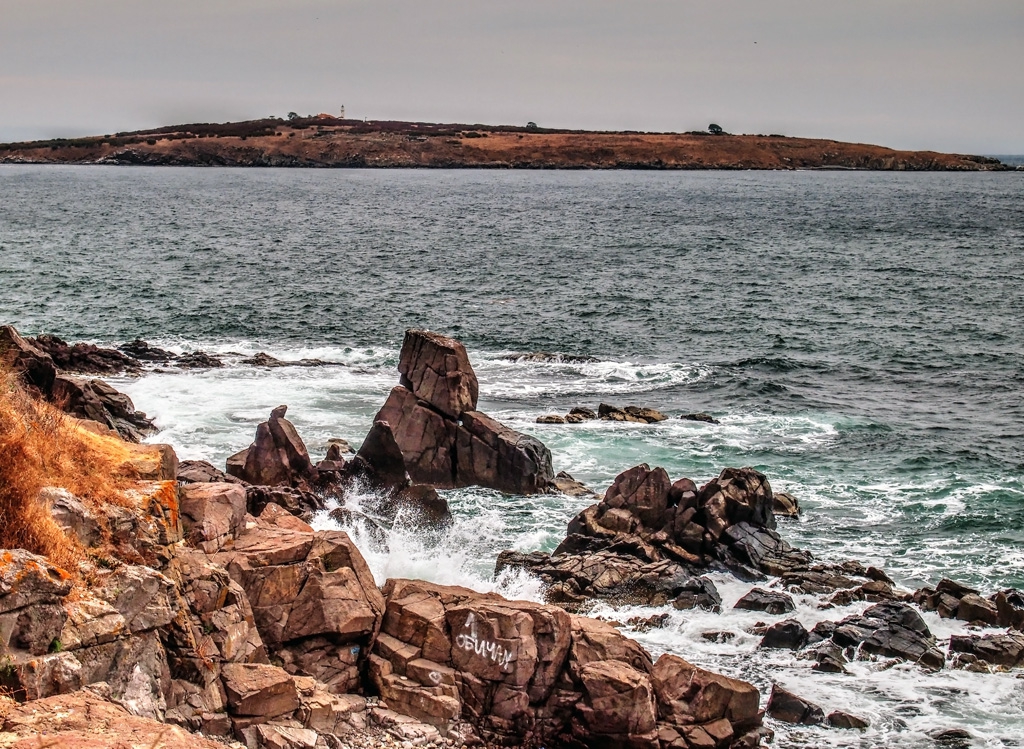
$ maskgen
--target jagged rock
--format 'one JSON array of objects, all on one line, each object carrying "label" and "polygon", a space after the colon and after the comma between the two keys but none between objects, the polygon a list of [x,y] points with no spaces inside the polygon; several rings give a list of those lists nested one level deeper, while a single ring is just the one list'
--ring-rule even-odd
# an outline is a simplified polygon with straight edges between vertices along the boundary
[{"label": "jagged rock", "polygon": [[129,628],[124,616],[106,601],[91,597],[63,603],[67,617],[58,636],[63,650],[70,651],[111,642],[128,634]]},{"label": "jagged rock", "polygon": [[718,539],[728,526],[746,522],[754,527],[774,529],[776,524],[772,510],[773,493],[766,477],[761,473],[751,468],[725,468],[720,475],[700,490],[699,502],[707,519],[705,525],[714,538]]},{"label": "jagged rock", "polygon": [[956,618],[967,622],[978,623],[987,626],[996,626],[999,618],[997,606],[992,602],[986,600],[979,595],[971,593],[962,597],[957,608]]},{"label": "jagged rock", "polygon": [[999,627],[1011,627],[1019,630],[1024,629],[1024,595],[1019,590],[1011,589],[1006,589],[996,593],[991,597],[997,608]]},{"label": "jagged rock", "polygon": [[[608,490],[598,510],[597,522],[602,522],[603,517],[609,510],[620,509],[626,510],[629,515],[635,516],[647,526],[653,528],[660,527],[663,523],[668,504],[668,496],[671,482],[666,471],[662,468],[651,469],[647,464],[641,464],[618,475]],[[608,528],[608,522],[601,523]]]},{"label": "jagged rock", "polygon": [[870,723],[866,719],[841,711],[833,711],[827,717],[827,722],[830,727],[844,729],[863,729],[869,727]]},{"label": "jagged rock", "polygon": [[27,386],[44,395],[50,395],[56,375],[56,368],[50,356],[28,340],[19,335],[12,325],[0,326],[0,362],[8,369],[18,375]]},{"label": "jagged rock", "polygon": [[621,408],[601,402],[598,409],[598,418],[602,420],[641,423],[653,423],[664,420],[668,417],[654,409],[629,406]]},{"label": "jagged rock", "polygon": [[325,508],[325,501],[323,497],[315,492],[300,488],[285,486],[245,486],[246,506],[249,513],[257,516],[263,513],[264,509],[273,504],[285,509],[294,516],[310,520],[313,514]]},{"label": "jagged rock", "polygon": [[709,414],[702,412],[698,413],[694,413],[681,415],[680,418],[682,420],[700,422],[717,425],[721,423]]},{"label": "jagged rock", "polygon": [[[394,388],[374,419],[375,424],[384,422],[388,424],[404,463],[404,469],[412,481],[442,488],[450,488],[456,486],[455,447],[456,422],[435,410],[425,401],[419,400],[409,389],[399,386]],[[385,479],[393,485],[401,479],[396,457],[384,434],[368,437],[358,454],[370,462],[379,473],[385,469]],[[377,467],[382,461],[391,468]]]},{"label": "jagged rock", "polygon": [[[310,460],[305,445],[292,424],[284,418],[288,406],[279,406],[272,411],[269,420],[258,425],[255,440],[246,453],[244,465],[238,477],[251,484],[267,486],[289,486],[309,491],[314,486],[318,477],[317,471]],[[229,464],[228,472],[232,473],[233,466]]]},{"label": "jagged rock", "polygon": [[584,407],[574,407],[568,413],[567,417],[578,417],[580,421],[589,420],[594,420],[598,418],[598,414],[591,409]]},{"label": "jagged rock", "polygon": [[768,648],[798,650],[805,646],[809,637],[809,633],[800,622],[794,619],[788,619],[769,626],[760,644],[761,648]]},{"label": "jagged rock", "polygon": [[57,525],[69,535],[77,539],[86,549],[100,543],[102,536],[102,528],[95,515],[83,502],[65,489],[53,487],[44,487],[39,494],[39,502],[49,508],[50,513]]},{"label": "jagged rock", "polygon": [[243,528],[247,506],[246,490],[239,485],[228,483],[198,483],[184,485],[179,492],[180,511],[186,540],[192,545],[208,553],[219,551],[227,543],[237,537]]},{"label": "jagged rock", "polygon": [[470,363],[464,346],[457,340],[425,330],[407,330],[400,355],[399,370],[402,377],[401,384],[418,398],[428,403],[447,417],[457,419],[466,411],[475,411],[479,392],[478,380]]},{"label": "jagged rock", "polygon": [[[98,690],[85,689],[68,694],[62,694],[12,706],[4,715],[3,726],[4,736],[13,740],[10,746],[25,747],[49,746],[51,739],[61,746],[76,749],[107,749],[118,746],[133,747],[173,747],[177,749],[224,749],[223,743],[190,733],[182,728],[168,725],[155,719],[134,715],[122,706],[97,695]],[[45,741],[40,737],[52,737]]]},{"label": "jagged rock", "polygon": [[174,363],[178,366],[184,369],[198,369],[221,368],[225,364],[218,358],[201,351],[196,351],[175,356]]},{"label": "jagged rock", "polygon": [[588,746],[622,745],[657,748],[659,730],[703,731],[727,741],[746,728],[759,725],[758,696],[753,686],[696,668],[668,655],[655,666],[642,648],[606,622],[571,616],[557,608],[524,602],[508,602],[495,595],[417,581],[390,580],[385,584],[386,614],[370,660],[370,675],[390,707],[401,706],[401,710],[441,728],[456,715],[473,724],[487,740],[515,744],[562,744],[569,735],[576,743]]},{"label": "jagged rock", "polygon": [[548,490],[554,479],[550,452],[539,440],[511,429],[480,412],[468,411],[462,414],[456,435],[456,450],[457,456],[456,483],[462,486],[478,485],[516,494],[536,494]]},{"label": "jagged rock", "polygon": [[774,615],[778,615],[794,611],[795,607],[792,597],[784,593],[758,588],[754,588],[738,600],[733,608],[746,610],[761,611]]},{"label": "jagged rock", "polygon": [[566,423],[565,417],[558,415],[543,415],[536,418],[536,423],[541,424],[562,424]]},{"label": "jagged rock", "polygon": [[813,559],[808,552],[794,549],[771,528],[760,527],[744,520],[729,526],[723,531],[722,538],[741,562],[773,575],[781,575],[794,570],[803,570]]},{"label": "jagged rock", "polygon": [[138,338],[128,343],[116,347],[123,353],[136,360],[162,363],[169,362],[175,355],[170,352],[151,345],[145,341]]},{"label": "jagged rock", "polygon": [[130,631],[134,634],[167,626],[173,621],[179,610],[178,599],[173,581],[157,571],[141,565],[121,565],[114,570],[98,574],[91,591],[99,598],[107,602],[123,616]]},{"label": "jagged rock", "polygon": [[308,532],[275,527],[258,523],[243,534],[230,550],[214,555],[213,560],[227,569],[232,579],[241,585],[251,604],[253,617],[262,640],[291,673],[317,678],[339,693],[349,691],[359,683],[359,666],[365,659],[365,651],[380,622],[385,606],[366,563],[347,535],[339,531]]},{"label": "jagged rock", "polygon": [[368,479],[374,485],[388,489],[403,488],[411,483],[407,470],[404,456],[389,423],[376,420],[351,464],[353,473]]},{"label": "jagged rock", "polygon": [[944,663],[944,655],[935,645],[935,640],[921,616],[908,604],[897,602],[884,602],[871,607],[862,614],[848,617],[837,623],[830,635],[832,640],[842,647],[859,647],[865,652],[890,657],[896,657],[916,662],[927,668],[940,669]]},{"label": "jagged rock", "polygon": [[566,472],[561,471],[554,477],[553,484],[557,491],[568,496],[575,497],[587,496],[597,498],[597,494]]},{"label": "jagged rock", "polygon": [[136,411],[130,398],[101,380],[86,380],[81,378],[59,375],[54,378],[49,396],[54,401],[61,404],[65,411],[77,417],[94,421],[113,429],[124,439],[130,442],[141,442],[146,436],[156,433],[157,429],[144,413]]},{"label": "jagged rock", "polygon": [[775,684],[772,689],[766,708],[767,714],[776,719],[788,723],[810,725],[818,725],[825,722],[825,715],[822,709],[815,704],[801,698]]},{"label": "jagged rock", "polygon": [[772,506],[773,512],[776,516],[787,517],[797,517],[800,513],[799,501],[789,493],[781,492],[775,492],[773,495],[773,501]]},{"label": "jagged rock", "polygon": [[6,614],[25,607],[38,604],[54,604],[69,593],[72,585],[70,574],[48,562],[45,558],[20,549],[14,550],[0,550],[0,614]]},{"label": "jagged rock", "polygon": [[694,577],[683,584],[681,591],[672,602],[673,607],[677,609],[688,609],[699,608],[717,613],[721,611],[722,599],[714,583],[706,577]]},{"label": "jagged rock", "polygon": [[224,665],[222,675],[228,706],[232,714],[239,716],[251,716],[269,719],[293,712],[300,706],[298,692],[293,677],[281,668],[267,664],[252,664],[233,663]]},{"label": "jagged rock", "polygon": [[759,723],[759,693],[751,684],[699,668],[674,655],[664,654],[654,665],[652,672],[653,685],[658,697],[661,714],[670,722],[676,725],[728,720],[735,729],[744,730]]},{"label": "jagged rock", "polygon": [[118,350],[101,348],[92,344],[78,343],[70,345],[57,336],[45,334],[32,339],[32,344],[49,355],[59,371],[74,372],[85,374],[116,374],[126,371],[134,371],[138,369],[138,361]]},{"label": "jagged rock", "polygon": [[953,635],[950,639],[949,650],[950,654],[957,653],[970,654],[991,664],[1008,668],[1016,667],[1024,662],[1024,634],[1017,632],[1010,632],[1003,634],[999,634],[979,636],[975,635]]},{"label": "jagged rock", "polygon": [[[179,463],[176,477],[178,481],[185,484],[202,483],[230,483],[245,486],[245,482],[233,475],[228,474],[218,469],[207,461],[197,460],[186,460]],[[243,460],[241,465],[245,465]]]}]

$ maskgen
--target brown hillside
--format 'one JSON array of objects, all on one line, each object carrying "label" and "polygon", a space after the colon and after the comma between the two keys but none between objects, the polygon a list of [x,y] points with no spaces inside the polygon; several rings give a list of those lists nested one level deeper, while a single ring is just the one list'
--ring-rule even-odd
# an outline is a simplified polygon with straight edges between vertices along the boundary
[{"label": "brown hillside", "polygon": [[264,120],[237,123],[180,125],[153,130],[70,140],[64,139],[0,145],[0,163],[57,163],[321,167],[527,168],[544,169],[746,169],[987,170],[1007,168],[992,158],[921,151],[899,151],[878,146],[772,135],[712,135],[704,133],[587,132],[529,128],[394,122],[363,122],[320,117],[290,121]]}]

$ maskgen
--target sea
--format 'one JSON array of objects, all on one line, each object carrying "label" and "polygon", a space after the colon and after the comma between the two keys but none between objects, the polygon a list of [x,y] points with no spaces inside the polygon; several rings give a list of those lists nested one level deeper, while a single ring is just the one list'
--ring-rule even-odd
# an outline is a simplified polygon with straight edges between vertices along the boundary
[{"label": "sea", "polygon": [[[625,469],[644,462],[703,484],[730,466],[753,466],[800,501],[802,516],[779,522],[782,537],[824,561],[856,560],[881,567],[907,591],[950,577],[987,593],[1024,585],[1024,174],[987,173],[320,170],[0,165],[0,319],[23,332],[114,345],[138,338],[177,352],[200,350],[222,356],[227,366],[196,372],[163,366],[113,380],[161,429],[152,441],[171,443],[182,459],[223,460],[251,442],[257,424],[282,403],[316,460],[333,437],[358,445],[397,378],[398,353],[406,328],[429,328],[461,339],[480,378],[480,409],[545,442],[555,467],[601,492]],[[879,660],[855,660],[846,674],[820,674],[790,651],[761,651],[751,627],[780,618],[730,608],[752,585],[716,575],[725,603],[722,615],[670,609],[667,626],[642,633],[623,627],[656,656],[666,651],[758,685],[764,699],[775,682],[831,710],[842,709],[870,720],[864,732],[791,726],[768,719],[779,747],[1024,747],[1024,672],[982,674]],[[378,579],[415,577],[540,601],[543,585],[522,573],[494,577],[495,556],[503,549],[552,551],[587,500],[558,495],[526,497],[473,488],[445,492],[456,521],[446,533],[425,535],[398,524],[384,541],[356,524],[348,527]],[[659,423],[537,424],[537,417],[600,404],[651,406],[671,417]],[[807,626],[857,613],[869,604],[827,608],[813,596],[798,598],[796,616]],[[262,368],[241,363],[259,351],[287,361],[317,357],[329,366]],[[660,610],[597,605],[592,614],[618,622]],[[926,622],[940,641],[968,627],[927,613]],[[710,413],[719,425],[679,419],[694,411]],[[966,732],[959,738],[934,738],[953,728]],[[317,527],[338,527],[325,514]]]}]

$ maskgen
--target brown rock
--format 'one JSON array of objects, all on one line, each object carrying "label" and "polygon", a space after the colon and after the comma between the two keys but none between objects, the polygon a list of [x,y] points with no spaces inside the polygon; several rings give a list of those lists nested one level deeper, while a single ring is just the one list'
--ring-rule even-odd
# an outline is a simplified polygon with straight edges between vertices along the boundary
[{"label": "brown rock", "polygon": [[232,714],[240,716],[254,716],[269,719],[295,711],[299,706],[299,697],[294,678],[282,669],[272,665],[231,663],[222,667],[222,678],[227,698],[228,706]]},{"label": "brown rock", "polygon": [[0,364],[18,375],[26,385],[44,395],[50,395],[56,375],[56,368],[50,356],[35,345],[19,335],[12,325],[0,326]]},{"label": "brown rock", "polygon": [[193,734],[177,726],[171,726],[153,719],[135,716],[123,707],[107,700],[87,689],[69,694],[62,694],[14,706],[5,714],[3,728],[11,749],[36,749],[41,746],[59,746],[68,749],[110,749],[114,747],[173,747],[177,749],[225,749],[222,743]]},{"label": "brown rock", "polygon": [[393,389],[387,400],[373,420],[388,423],[404,459],[405,469],[413,482],[427,484],[441,488],[452,488],[455,484],[455,471],[454,456],[456,424],[454,420],[447,418],[404,387],[398,386]]},{"label": "brown rock", "polygon": [[411,481],[408,475],[405,457],[389,423],[384,421],[376,421],[371,428],[351,464],[352,471],[364,477],[377,486],[390,489],[402,488],[409,485]]},{"label": "brown rock", "polygon": [[291,486],[303,489],[311,489],[318,477],[317,471],[310,460],[305,446],[291,422],[284,418],[288,406],[279,406],[272,411],[269,419],[258,426],[254,443],[249,448],[241,478],[252,484],[275,486]]},{"label": "brown rock", "polygon": [[[664,525],[671,482],[666,471],[662,468],[651,469],[647,464],[641,464],[618,475],[606,493],[602,505],[608,509],[624,509],[638,517],[645,526],[654,529],[659,529]],[[600,509],[598,519],[602,523]]]},{"label": "brown rock", "polygon": [[800,513],[799,503],[796,498],[790,494],[783,492],[777,492],[773,494],[772,508],[775,515],[785,517],[797,517]]},{"label": "brown rock", "polygon": [[180,510],[185,538],[190,544],[208,553],[219,551],[228,541],[236,539],[244,526],[246,510],[246,492],[240,485],[228,483],[196,483],[183,485],[179,491]]},{"label": "brown rock", "polygon": [[722,719],[728,720],[731,725],[746,727],[758,723],[759,693],[753,685],[699,668],[676,656],[665,653],[654,665],[652,672],[652,681],[657,697],[660,716],[674,724],[706,723]]},{"label": "brown rock", "polygon": [[59,374],[53,381],[49,397],[66,412],[80,418],[97,422],[115,431],[127,442],[140,443],[146,436],[156,433],[157,429],[144,413],[136,411],[130,398],[101,380],[95,379],[90,380]]},{"label": "brown rock", "polygon": [[647,674],[619,661],[598,661],[586,665],[578,672],[584,691],[584,700],[578,707],[578,721],[586,727],[586,732],[574,731],[580,739],[595,734],[607,740],[616,737],[629,737],[629,743],[635,746],[647,744],[657,748],[656,732],[657,710],[651,680]]},{"label": "brown rock", "polygon": [[817,725],[825,722],[825,715],[820,707],[780,687],[776,683],[772,689],[766,708],[767,714],[776,719],[788,723],[810,725]]},{"label": "brown rock", "polygon": [[562,424],[566,423],[566,418],[560,415],[543,415],[536,418],[536,423],[541,424]]},{"label": "brown rock", "polygon": [[400,356],[399,371],[402,375],[401,384],[446,416],[457,420],[464,412],[476,410],[479,388],[477,378],[470,363],[464,346],[457,340],[428,331],[411,329],[406,331]]},{"label": "brown rock", "polygon": [[468,411],[462,414],[456,437],[457,464],[456,481],[459,486],[477,485],[517,494],[532,494],[546,492],[554,480],[550,451],[538,440],[509,428],[480,412]]},{"label": "brown rock", "polygon": [[961,598],[956,614],[956,618],[968,622],[978,622],[988,626],[997,626],[999,615],[996,604],[983,598],[977,594],[971,593]]}]

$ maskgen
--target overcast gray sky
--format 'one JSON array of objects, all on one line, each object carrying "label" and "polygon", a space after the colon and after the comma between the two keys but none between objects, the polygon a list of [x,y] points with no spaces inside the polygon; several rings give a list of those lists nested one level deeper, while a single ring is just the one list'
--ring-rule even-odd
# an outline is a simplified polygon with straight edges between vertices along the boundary
[{"label": "overcast gray sky", "polygon": [[335,111],[344,103],[348,117],[499,124],[504,123],[595,129],[689,130],[717,122],[731,132],[777,133],[883,144],[895,147],[979,153],[1024,153],[1024,0],[722,0],[691,2],[661,0],[506,0],[287,0],[0,0],[0,141],[93,134],[196,121],[208,122]]}]

